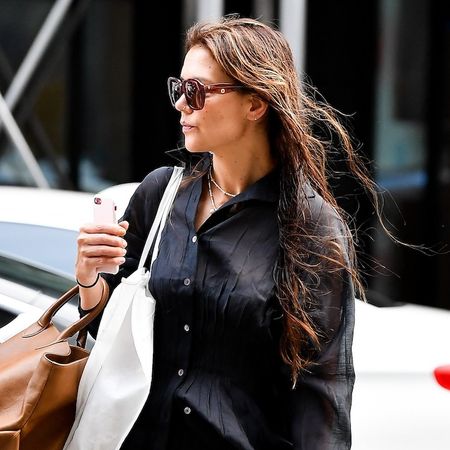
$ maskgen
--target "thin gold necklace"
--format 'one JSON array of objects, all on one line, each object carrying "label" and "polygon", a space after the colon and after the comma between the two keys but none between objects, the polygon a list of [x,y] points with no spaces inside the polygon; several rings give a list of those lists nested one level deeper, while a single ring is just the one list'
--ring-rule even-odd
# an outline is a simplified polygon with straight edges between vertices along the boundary
[{"label": "thin gold necklace", "polygon": [[212,192],[211,183],[211,168],[208,172],[207,178],[208,190],[210,200],[212,207],[210,210],[210,214],[214,213],[218,209],[215,203],[214,197]]},{"label": "thin gold necklace", "polygon": [[209,177],[213,184],[225,195],[232,198],[236,197],[239,194],[233,194],[229,193],[222,188],[214,179],[212,175],[212,165],[210,165],[209,168]]}]

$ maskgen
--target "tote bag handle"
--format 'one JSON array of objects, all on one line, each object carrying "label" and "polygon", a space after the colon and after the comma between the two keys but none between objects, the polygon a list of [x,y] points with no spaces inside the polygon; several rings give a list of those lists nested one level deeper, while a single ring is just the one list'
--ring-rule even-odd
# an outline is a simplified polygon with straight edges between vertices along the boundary
[{"label": "tote bag handle", "polygon": [[183,167],[174,166],[172,175],[161,199],[160,204],[142,252],[138,267],[140,270],[144,265],[153,242],[155,243],[149,270],[151,272],[152,267],[158,253],[160,238],[161,240],[161,234],[167,220],[171,208],[176,195],[183,176]]}]

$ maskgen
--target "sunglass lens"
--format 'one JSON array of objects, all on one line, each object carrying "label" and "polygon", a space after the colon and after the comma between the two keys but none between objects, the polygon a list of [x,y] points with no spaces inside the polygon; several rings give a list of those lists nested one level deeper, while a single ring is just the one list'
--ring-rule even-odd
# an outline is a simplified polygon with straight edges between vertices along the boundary
[{"label": "sunglass lens", "polygon": [[175,106],[175,104],[181,96],[182,95],[181,88],[181,81],[175,78],[171,78],[170,80],[169,78],[169,93],[172,104]]},{"label": "sunglass lens", "polygon": [[168,84],[169,96],[172,104],[175,108],[176,103],[184,93],[186,101],[190,109],[198,110],[203,108],[205,99],[205,94],[203,86],[200,82],[194,79],[190,79],[182,81],[179,79],[171,76],[168,80]]},{"label": "sunglass lens", "polygon": [[202,87],[197,80],[190,79],[185,81],[185,85],[184,89],[187,102],[190,108],[196,110],[203,108],[204,97]]}]

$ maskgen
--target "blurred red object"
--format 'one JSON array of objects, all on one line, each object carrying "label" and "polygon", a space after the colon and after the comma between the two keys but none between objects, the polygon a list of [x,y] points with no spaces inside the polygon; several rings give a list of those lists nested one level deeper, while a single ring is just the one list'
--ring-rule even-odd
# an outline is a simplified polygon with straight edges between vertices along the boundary
[{"label": "blurred red object", "polygon": [[441,366],[437,367],[434,371],[434,375],[438,383],[443,387],[449,390],[450,390],[450,365],[444,365],[446,366]]}]

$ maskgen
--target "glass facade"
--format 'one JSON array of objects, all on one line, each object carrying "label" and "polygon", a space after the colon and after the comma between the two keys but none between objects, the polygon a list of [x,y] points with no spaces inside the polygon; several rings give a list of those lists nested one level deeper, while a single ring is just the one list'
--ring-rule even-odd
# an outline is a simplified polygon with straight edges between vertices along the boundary
[{"label": "glass facade", "polygon": [[380,185],[387,188],[414,187],[424,187],[426,175],[426,146],[425,137],[426,90],[427,66],[426,61],[429,39],[427,2],[423,0],[381,0],[380,5],[380,48],[376,90],[375,139],[375,157],[377,168],[377,179]]},{"label": "glass facade", "polygon": [[380,45],[377,71],[374,134],[374,159],[376,163],[376,178],[383,191],[386,226],[401,240],[409,244],[423,246],[422,252],[393,244],[383,232],[378,232],[374,241],[374,258],[388,269],[382,269],[372,282],[373,291],[381,296],[450,308],[448,273],[450,269],[450,258],[447,252],[450,240],[448,207],[450,203],[449,188],[449,94],[450,8],[442,2],[428,2],[424,0],[384,0],[379,2],[379,41]]},{"label": "glass facade", "polygon": [[[132,87],[131,82],[132,60],[132,2],[100,0],[91,2],[74,2],[74,6],[58,18],[58,26],[46,31],[52,34],[46,45],[40,48],[42,56],[28,73],[28,81],[11,109],[28,145],[33,152],[51,186],[80,189],[94,192],[115,183],[126,181],[131,178],[129,158],[131,151],[130,131]],[[58,1],[0,0],[0,87],[6,101],[12,83],[38,36],[45,28],[46,21],[58,6]],[[10,139],[3,132],[0,154],[0,183],[34,185],[33,180]]]}]

